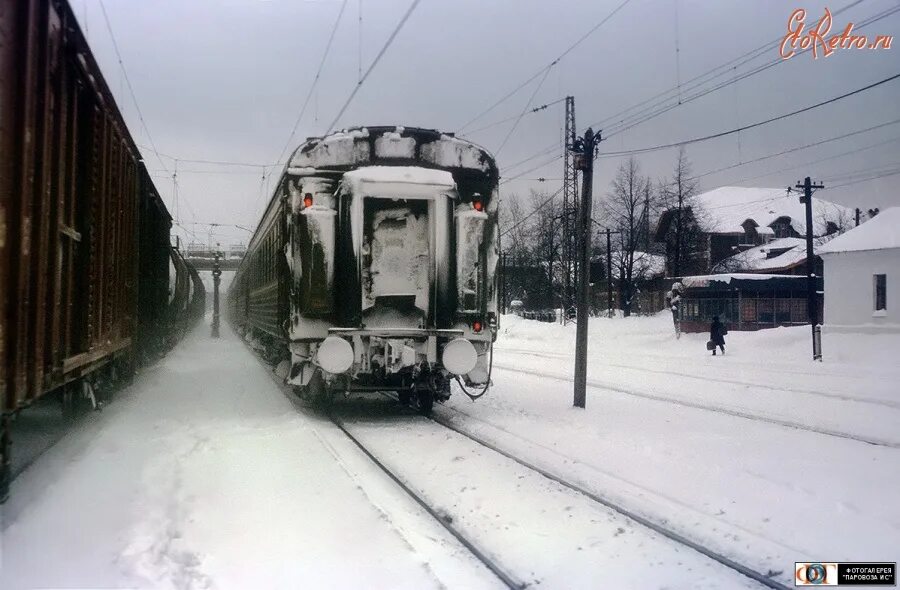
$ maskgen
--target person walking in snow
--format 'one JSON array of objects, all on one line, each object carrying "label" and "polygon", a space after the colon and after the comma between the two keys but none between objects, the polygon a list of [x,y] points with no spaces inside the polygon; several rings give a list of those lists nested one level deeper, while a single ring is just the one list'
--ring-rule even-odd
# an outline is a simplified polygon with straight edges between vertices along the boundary
[{"label": "person walking in snow", "polygon": [[710,329],[710,341],[712,344],[712,355],[715,356],[717,346],[721,349],[723,356],[725,353],[725,344],[724,335],[727,334],[727,330],[724,325],[720,320],[717,314],[713,319]]}]

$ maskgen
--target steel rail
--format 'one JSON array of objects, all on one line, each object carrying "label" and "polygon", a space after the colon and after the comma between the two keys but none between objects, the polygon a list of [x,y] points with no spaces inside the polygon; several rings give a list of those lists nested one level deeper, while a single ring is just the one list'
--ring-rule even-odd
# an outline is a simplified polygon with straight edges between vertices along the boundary
[{"label": "steel rail", "polygon": [[[386,475],[408,496],[449,533],[510,590],[522,590],[527,587],[526,583],[517,581],[512,575],[508,573],[449,522],[434,508],[404,482],[355,437],[351,434],[339,419],[329,412],[328,418],[363,454],[367,458]],[[271,366],[251,348],[247,342],[240,338],[241,342],[246,346],[251,355],[258,361],[272,381],[294,406],[299,408],[300,401],[289,386],[274,373]]]},{"label": "steel rail", "polygon": [[333,415],[328,415],[331,422],[342,431],[344,435],[354,443],[362,453],[435,520],[469,551],[473,556],[493,573],[508,589],[519,590],[524,588],[528,585],[518,581],[464,535],[414,490],[410,487],[377,457],[348,430],[341,421]]},{"label": "steel rail", "polygon": [[669,539],[694,550],[708,558],[765,586],[777,590],[789,590],[788,586],[780,583],[768,576],[725,556],[718,552],[690,539],[623,506],[599,495],[513,454],[458,427],[446,420],[432,414],[429,418],[436,423],[538,474],[560,485],[586,497],[621,515],[634,521]]}]

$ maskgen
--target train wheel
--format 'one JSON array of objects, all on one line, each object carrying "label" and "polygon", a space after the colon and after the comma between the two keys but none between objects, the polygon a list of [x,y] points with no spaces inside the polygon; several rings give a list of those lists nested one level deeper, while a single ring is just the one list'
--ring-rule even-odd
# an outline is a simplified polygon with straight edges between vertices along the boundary
[{"label": "train wheel", "polygon": [[315,407],[321,410],[327,410],[332,406],[334,399],[334,390],[328,387],[319,369],[313,375],[309,382],[305,387],[304,397]]},{"label": "train wheel", "polygon": [[412,399],[412,394],[410,390],[402,389],[397,392],[398,394],[398,400],[401,405],[406,406],[410,406]]},{"label": "train wheel", "polygon": [[433,392],[429,389],[420,389],[418,392],[417,398],[419,410],[423,415],[430,415],[432,411],[434,402],[434,397]]}]

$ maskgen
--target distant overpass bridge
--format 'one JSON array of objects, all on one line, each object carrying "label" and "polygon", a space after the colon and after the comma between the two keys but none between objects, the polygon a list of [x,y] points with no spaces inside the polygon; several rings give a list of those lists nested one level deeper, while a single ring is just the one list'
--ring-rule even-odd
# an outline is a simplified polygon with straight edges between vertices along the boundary
[{"label": "distant overpass bridge", "polygon": [[[195,267],[199,271],[210,271],[213,269],[215,261],[213,257],[196,257],[186,256],[185,259]],[[221,258],[219,261],[219,268],[224,271],[229,270],[236,270],[241,262],[242,258]]]}]

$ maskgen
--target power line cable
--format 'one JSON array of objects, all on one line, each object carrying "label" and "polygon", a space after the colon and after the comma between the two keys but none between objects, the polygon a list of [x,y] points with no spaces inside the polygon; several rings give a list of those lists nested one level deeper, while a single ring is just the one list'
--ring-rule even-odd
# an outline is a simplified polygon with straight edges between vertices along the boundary
[{"label": "power line cable", "polygon": [[614,157],[652,152],[711,140],[761,126],[797,115],[838,101],[855,95],[895,80],[900,77],[900,73],[898,73],[858,89],[818,103],[787,113],[761,121],[726,131],[687,140],[642,148],[612,152],[599,153],[598,157]]},{"label": "power line cable", "polygon": [[[347,4],[347,0],[343,0],[340,9],[333,26],[317,70],[305,99],[293,126],[290,134],[288,138],[275,161],[280,162],[295,135],[299,125],[306,111],[322,73],[339,25]],[[360,43],[361,41],[361,0],[360,1]]]},{"label": "power line cable", "polygon": [[741,183],[778,174],[799,168],[807,167],[824,162],[855,154],[888,144],[900,141],[900,137],[894,138],[861,148],[857,148],[828,157],[806,162],[757,175],[741,179],[735,182]]},{"label": "power line cable", "polygon": [[[667,112],[760,73],[787,61],[779,57],[754,69],[735,76],[711,88],[704,89],[685,98],[679,97],[675,103],[665,104],[668,99],[662,100],[626,117],[611,127],[606,128],[605,138],[609,138],[657,117]],[[862,22],[857,26],[857,30],[894,14],[900,11],[900,5],[886,10]],[[812,51],[811,47],[797,51],[798,55]],[[693,90],[702,86],[707,82],[700,82],[687,90]],[[742,65],[759,56],[754,56],[737,65]],[[722,73],[713,76],[710,80],[718,78]],[[598,122],[591,126],[600,126],[603,122]],[[858,4],[862,0],[858,0],[850,6]]]},{"label": "power line cable", "polygon": [[873,180],[894,176],[900,174],[900,168],[883,174],[876,175],[866,178],[859,179],[844,183],[835,185],[829,187],[827,188],[834,189],[841,188],[852,185]]},{"label": "power line cable", "polygon": [[421,0],[413,0],[410,6],[393,31],[384,45],[376,56],[374,60],[365,73],[355,86],[344,104],[339,111],[337,115],[328,128],[325,134],[331,133],[335,126],[349,106],[358,91],[363,85],[368,77],[377,65],[382,57],[390,46],[413,12]]},{"label": "power line cable", "polygon": [[166,170],[166,167],[159,155],[154,142],[139,105],[132,85],[123,61],[103,0],[99,0],[99,2],[106,26],[109,33],[118,62],[140,121],[160,165]]},{"label": "power line cable", "polygon": [[895,119],[890,121],[863,129],[829,138],[815,142],[783,150],[779,152],[769,154],[750,160],[708,171],[691,177],[690,180],[696,180],[717,173],[739,167],[773,158],[778,156],[803,150],[869,132],[900,123],[900,119]]}]

